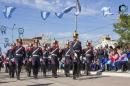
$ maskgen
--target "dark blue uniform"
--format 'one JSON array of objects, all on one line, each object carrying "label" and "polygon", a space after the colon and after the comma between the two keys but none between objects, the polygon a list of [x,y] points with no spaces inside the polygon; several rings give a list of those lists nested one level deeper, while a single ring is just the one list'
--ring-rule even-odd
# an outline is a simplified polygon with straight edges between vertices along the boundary
[{"label": "dark blue uniform", "polygon": [[28,47],[30,48],[27,48],[26,53],[25,63],[25,67],[27,72],[27,76],[30,77],[31,75],[32,63],[32,49],[33,51],[32,47]]},{"label": "dark blue uniform", "polygon": [[64,66],[65,64],[64,69],[66,77],[69,77],[70,75],[70,73],[69,73],[72,60],[71,55],[71,49],[69,48],[64,48],[63,51],[63,55],[65,60],[64,61]]},{"label": "dark blue uniform", "polygon": [[[80,57],[82,53],[82,49],[81,42],[79,41],[72,41],[71,44],[71,48],[74,54],[73,59],[73,79],[77,79],[75,78],[78,77],[80,73],[80,63],[81,65]],[[75,56],[76,55],[78,56]]]},{"label": "dark blue uniform", "polygon": [[85,64],[85,69],[86,75],[89,75],[90,73],[89,74],[90,70],[90,65],[94,59],[94,57],[93,48],[87,48],[83,49],[83,53],[82,51],[83,55]]},{"label": "dark blue uniform", "polygon": [[16,65],[14,57],[14,49],[12,48],[13,49],[9,49],[6,54],[6,56],[9,60],[9,74],[10,78],[13,78],[14,76]]},{"label": "dark blue uniform", "polygon": [[25,48],[22,46],[16,46],[15,49],[14,58],[15,56],[16,66],[16,73],[18,81],[20,78],[20,73],[22,68],[23,62],[24,59],[26,55]]},{"label": "dark blue uniform", "polygon": [[38,74],[38,72],[40,65],[40,57],[41,59],[43,55],[42,50],[40,47],[34,47],[32,51],[32,62],[33,72],[34,78],[37,78]]},{"label": "dark blue uniform", "polygon": [[52,72],[52,76],[56,78],[57,78],[57,70],[59,66],[58,55],[59,57],[59,48],[55,47],[53,47],[49,50],[50,52],[51,58]]},{"label": "dark blue uniform", "polygon": [[46,49],[44,49],[43,52],[43,57],[41,59],[41,69],[43,73],[43,76],[46,77],[46,73],[48,66],[48,61],[49,51]]}]

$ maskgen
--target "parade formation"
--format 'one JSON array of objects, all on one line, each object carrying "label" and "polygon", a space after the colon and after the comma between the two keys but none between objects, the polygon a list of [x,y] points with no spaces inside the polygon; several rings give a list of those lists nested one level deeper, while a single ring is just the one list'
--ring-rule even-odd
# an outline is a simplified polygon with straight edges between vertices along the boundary
[{"label": "parade formation", "polygon": [[7,52],[5,56],[1,53],[0,56],[0,68],[2,68],[4,64],[5,70],[5,72],[9,73],[9,77],[12,78],[14,78],[16,72],[16,77],[19,81],[20,80],[20,76],[21,70],[26,70],[28,78],[29,77],[31,77],[33,75],[34,78],[38,78],[38,74],[40,70],[43,74],[43,76],[45,79],[48,75],[47,76],[47,71],[52,71],[52,77],[57,78],[58,78],[58,73],[57,75],[58,70],[60,70],[64,69],[64,73],[66,77],[71,77],[71,75],[70,71],[74,72],[72,74],[74,80],[81,76],[82,76],[81,71],[84,71],[84,74],[87,76],[91,74],[91,71],[97,71],[97,75],[98,73],[99,75],[104,71],[129,71],[130,69],[130,62],[129,64],[130,58],[130,49],[129,47],[123,48],[122,47],[117,45],[116,43],[114,47],[110,46],[107,46],[96,49],[94,48],[92,43],[91,41],[87,41],[86,46],[87,47],[83,49],[82,46],[81,42],[80,42],[78,37],[78,33],[75,31],[73,34],[73,40],[71,41],[67,41],[65,47],[66,48],[60,48],[58,42],[55,38],[51,46],[44,44],[44,46],[40,46],[38,40],[35,40],[33,44],[28,44],[28,46],[27,47],[23,47],[22,43],[22,39],[19,39],[14,43],[10,45],[10,49]]},{"label": "parade formation", "polygon": [[[81,86],[79,83],[86,85],[86,82],[80,82],[76,82],[82,77],[87,77],[89,79],[93,79],[90,77],[99,78],[103,78],[103,80],[95,81],[101,84],[96,84],[96,86],[105,86],[103,85],[109,86],[106,83],[115,84],[119,83],[118,84],[122,85],[122,82],[118,81],[115,83],[115,76],[103,75],[105,73],[113,73],[117,74],[120,73],[129,75],[130,71],[130,16],[127,4],[122,3],[123,1],[118,3],[118,1],[114,1],[110,3],[107,1],[106,3],[110,5],[110,7],[104,5],[105,1],[96,4],[95,6],[85,7],[87,8],[81,6],[80,2],[84,3],[86,0],[82,1],[78,0],[73,0],[73,2],[60,0],[27,0],[27,2],[24,0],[17,0],[19,1],[11,0],[7,0],[7,2],[10,1],[9,6],[5,6],[7,3],[3,0],[0,3],[0,10],[3,9],[3,16],[5,19],[0,24],[0,85],[2,82],[3,86],[9,83],[17,85],[17,82],[25,83],[21,86],[27,85],[28,86],[45,86],[40,84],[43,78],[47,83],[51,81],[56,84],[52,86],[61,86],[57,84],[64,84],[64,86]],[[63,21],[49,22],[49,26],[46,21],[50,21],[49,17],[55,20],[55,17],[62,19],[64,15],[69,13],[74,11],[73,15],[75,21],[71,23],[70,18],[68,18]],[[33,28],[34,30],[30,29],[24,29],[23,27],[17,28],[15,24],[20,24],[18,23],[25,25],[29,25],[28,28]],[[25,9],[26,7],[25,5],[29,6],[30,11],[29,21],[28,21]],[[82,16],[80,22],[82,30],[78,28],[78,18],[81,13]],[[10,20],[16,11],[17,11],[18,16],[14,18],[19,21]],[[32,38],[25,38],[23,33],[27,30],[26,37],[34,37]],[[37,20],[33,21],[31,19],[30,21],[31,17],[36,17]],[[56,28],[58,27],[60,31],[61,29],[61,33],[57,35],[58,30]],[[74,24],[74,29],[72,30],[68,29]],[[36,36],[37,33],[42,33],[42,36]],[[2,78],[6,78],[7,82],[3,82]],[[47,31],[51,34],[48,35],[43,31]],[[88,26],[89,24],[96,29],[93,29]],[[117,38],[112,31],[118,34]],[[100,32],[98,31],[101,28],[105,29]],[[99,36],[103,37],[101,41],[99,40]],[[115,36],[114,40],[111,39],[111,36]],[[89,31],[97,31],[93,34]],[[122,76],[118,79],[123,81]],[[40,15],[34,14],[38,11]],[[101,12],[103,18],[100,18],[101,16],[99,12]],[[113,6],[113,8],[117,7],[118,8],[110,10]],[[111,16],[117,19],[110,19]],[[30,78],[27,82],[25,78]],[[88,80],[87,82],[87,84],[92,82]],[[114,2],[119,4],[117,5],[113,4]],[[91,10],[90,11],[91,7],[96,9]],[[65,84],[69,82],[73,82],[70,84]],[[92,1],[91,5],[96,2]],[[20,5],[21,6],[25,6],[24,10]],[[24,77],[25,81],[21,82]],[[53,17],[49,16],[53,13]],[[87,17],[83,17],[83,15],[87,15]],[[7,22],[7,26],[3,23]],[[89,12],[93,14],[95,15],[90,15]],[[14,26],[11,27],[9,26],[10,24]],[[106,24],[111,22],[113,24]],[[67,33],[63,31],[65,31],[70,31]],[[100,5],[99,8],[96,5]],[[19,10],[22,13],[18,13]],[[40,20],[40,19],[42,19],[42,24]],[[56,25],[56,22],[60,23]],[[107,27],[111,25],[113,27]],[[100,27],[95,28],[99,25]],[[90,1],[86,4],[88,5]],[[62,79],[66,80],[64,82]],[[92,24],[89,23],[92,21]],[[58,81],[62,81],[62,83]],[[18,15],[21,14],[22,16]],[[110,83],[109,80],[112,82]],[[28,85],[33,84],[35,85]],[[19,4],[22,3],[22,5]],[[51,28],[51,30],[48,29]]]}]

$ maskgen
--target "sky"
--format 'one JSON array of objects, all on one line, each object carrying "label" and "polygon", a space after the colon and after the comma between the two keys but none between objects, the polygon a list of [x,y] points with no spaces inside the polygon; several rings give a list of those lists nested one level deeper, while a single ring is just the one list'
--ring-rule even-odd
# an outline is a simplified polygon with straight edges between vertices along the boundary
[{"label": "sky", "polygon": [[[72,38],[72,33],[74,32],[75,28],[75,18],[74,14],[75,10],[74,10],[69,13],[64,15],[62,19],[57,18],[54,14],[56,12],[60,12],[65,8],[74,4],[75,4],[75,0],[0,0],[0,25],[4,25],[7,26],[7,34],[3,36],[0,33],[0,42],[4,41],[3,40],[3,38],[8,37],[10,40],[11,42],[11,29],[13,26],[13,24],[16,24],[14,32],[14,41],[17,37],[18,39],[18,32],[17,28],[24,28],[24,38],[29,38],[33,37],[38,36],[44,33],[46,35],[47,35],[53,39],[54,38],[58,39],[59,40],[65,41],[69,39],[70,41]],[[118,22],[117,17],[118,19],[118,14],[117,16],[119,5],[124,4],[125,4],[128,6],[130,5],[130,1],[128,0],[80,0],[82,10],[79,16],[78,17],[78,26],[79,40],[84,41],[88,40],[92,40],[96,42],[98,42],[102,35],[110,35],[113,39],[117,39],[120,37],[115,33],[113,32],[114,26],[113,28],[113,24]],[[16,9],[13,13],[11,18],[10,19],[6,19],[3,14],[3,12],[2,12],[5,7],[6,6],[11,6],[16,7]],[[111,8],[111,12],[115,14],[110,16],[104,17],[102,12],[101,11],[102,7],[109,7]],[[51,15],[45,20],[42,19],[40,15],[40,12],[43,10],[50,11],[51,13]],[[130,13],[130,9],[128,9],[129,14]],[[2,46],[1,43],[0,46]]]}]

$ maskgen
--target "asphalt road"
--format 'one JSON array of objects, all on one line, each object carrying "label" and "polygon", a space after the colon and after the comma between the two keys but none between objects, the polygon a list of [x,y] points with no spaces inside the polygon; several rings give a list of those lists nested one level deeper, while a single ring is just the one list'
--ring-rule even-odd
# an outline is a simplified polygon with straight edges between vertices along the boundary
[{"label": "asphalt road", "polygon": [[130,78],[128,77],[107,76],[108,75],[97,76],[93,74],[92,76],[83,76],[76,80],[73,80],[72,77],[65,77],[64,75],[60,74],[61,75],[57,78],[53,78],[50,76],[46,77],[48,78],[44,78],[40,75],[42,74],[39,74],[39,78],[37,79],[32,78],[34,77],[30,77],[30,78],[26,76],[26,74],[24,71],[21,75],[21,80],[16,80],[16,78],[12,79],[10,79],[7,73],[1,72],[0,75],[0,86],[130,86]]}]

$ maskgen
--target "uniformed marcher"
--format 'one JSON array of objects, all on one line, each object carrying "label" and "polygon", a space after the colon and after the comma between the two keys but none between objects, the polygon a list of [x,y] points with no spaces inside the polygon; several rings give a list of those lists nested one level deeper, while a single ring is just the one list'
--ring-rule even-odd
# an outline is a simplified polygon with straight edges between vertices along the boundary
[{"label": "uniformed marcher", "polygon": [[43,73],[43,76],[46,77],[46,73],[48,66],[48,59],[49,55],[48,46],[47,44],[44,44],[43,49],[43,58],[41,58],[41,69]]},{"label": "uniformed marcher", "polygon": [[90,73],[90,69],[91,71],[90,65],[94,59],[93,47],[91,42],[87,41],[86,48],[82,50],[84,51],[82,52],[83,54],[85,65],[85,71],[86,75],[89,75]]},{"label": "uniformed marcher", "polygon": [[15,46],[16,45],[12,44],[10,45],[10,49],[7,51],[6,56],[9,60],[9,74],[10,78],[14,78],[15,71],[16,69],[16,65],[14,56],[15,50]]},{"label": "uniformed marcher", "polygon": [[32,65],[34,78],[38,78],[38,73],[40,66],[40,58],[44,57],[43,56],[42,49],[43,48],[39,47],[39,40],[37,38],[34,42],[34,46],[32,52]]},{"label": "uniformed marcher", "polygon": [[81,69],[80,64],[81,64],[80,57],[82,53],[82,48],[81,43],[78,39],[78,34],[76,30],[73,34],[73,40],[71,44],[71,48],[74,54],[73,59],[73,79],[77,79],[75,78],[79,77],[80,73],[80,67]]},{"label": "uniformed marcher", "polygon": [[25,49],[22,44],[22,39],[17,39],[17,44],[15,48],[15,52],[14,55],[16,63],[16,75],[18,80],[20,80],[20,75],[23,63],[23,61],[26,55]]},{"label": "uniformed marcher", "polygon": [[25,64],[25,68],[27,72],[27,76],[30,77],[31,75],[32,63],[32,56],[33,44],[31,42],[31,45],[30,43],[26,49],[26,53]]},{"label": "uniformed marcher", "polygon": [[70,76],[70,69],[72,60],[71,55],[70,42],[68,40],[64,49],[63,50],[64,65],[64,68],[65,76],[68,77]]},{"label": "uniformed marcher", "polygon": [[58,42],[59,41],[55,40],[54,41],[51,48],[50,47],[49,52],[51,56],[51,60],[52,72],[52,77],[58,78],[56,77],[58,77],[57,74],[57,70],[59,66],[58,55],[59,57],[59,47]]}]

